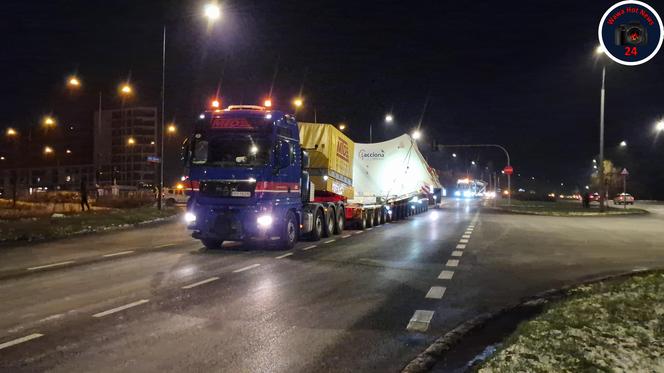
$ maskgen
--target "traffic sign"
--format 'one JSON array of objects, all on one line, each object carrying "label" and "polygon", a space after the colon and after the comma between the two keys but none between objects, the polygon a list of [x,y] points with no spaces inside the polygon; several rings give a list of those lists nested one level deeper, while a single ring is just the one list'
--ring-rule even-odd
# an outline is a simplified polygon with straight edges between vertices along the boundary
[{"label": "traffic sign", "polygon": [[511,165],[507,165],[503,170],[504,173],[508,175],[512,175],[514,171],[512,166]]},{"label": "traffic sign", "polygon": [[160,163],[160,157],[156,156],[148,156],[147,158],[147,162],[152,163]]},{"label": "traffic sign", "polygon": [[624,176],[630,175],[629,174],[629,173],[627,169],[625,168],[624,167],[620,174]]}]

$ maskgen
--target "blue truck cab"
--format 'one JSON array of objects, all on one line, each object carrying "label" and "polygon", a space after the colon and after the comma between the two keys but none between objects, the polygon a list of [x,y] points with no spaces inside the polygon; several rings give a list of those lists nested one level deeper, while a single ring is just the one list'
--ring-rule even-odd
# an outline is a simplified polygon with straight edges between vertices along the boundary
[{"label": "blue truck cab", "polygon": [[193,133],[184,143],[183,154],[187,175],[187,186],[189,197],[185,219],[193,237],[200,239],[207,248],[220,248],[224,241],[248,241],[274,242],[282,248],[291,249],[301,233],[312,232],[315,204],[309,203],[310,185],[307,169],[308,155],[300,148],[298,124],[292,115],[258,106],[231,106],[226,109],[204,112],[195,124]]}]

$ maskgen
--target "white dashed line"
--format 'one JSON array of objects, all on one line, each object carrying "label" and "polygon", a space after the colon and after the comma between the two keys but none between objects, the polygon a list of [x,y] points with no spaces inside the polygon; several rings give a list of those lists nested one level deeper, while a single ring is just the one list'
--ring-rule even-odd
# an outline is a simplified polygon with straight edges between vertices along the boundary
[{"label": "white dashed line", "polygon": [[453,279],[452,278],[454,274],[454,271],[444,270],[439,274],[438,279],[447,280]]},{"label": "white dashed line", "polygon": [[467,232],[463,232],[465,233],[463,234],[470,235],[474,232],[470,231],[466,231]]},{"label": "white dashed line", "polygon": [[432,286],[429,290],[425,297],[425,298],[430,299],[442,299],[443,296],[446,290],[446,287],[436,286]]},{"label": "white dashed line", "polygon": [[456,249],[465,249],[467,245],[465,244],[458,244],[457,246],[456,244]]},{"label": "white dashed line", "polygon": [[43,336],[43,334],[38,333],[35,333],[19,338],[0,344],[0,350],[16,345],[22,343],[38,338]]},{"label": "white dashed line", "polygon": [[351,236],[352,235],[349,234],[341,236],[341,238],[347,238]]},{"label": "white dashed line", "polygon": [[301,249],[304,251],[306,251],[314,248],[318,246],[316,245],[311,245],[309,246],[308,246],[304,248]]},{"label": "white dashed line", "polygon": [[276,259],[282,259],[289,256],[291,256],[294,254],[291,252],[284,254],[276,257]]},{"label": "white dashed line", "polygon": [[466,234],[462,235],[462,238],[467,239],[471,238],[470,237],[470,236],[471,235]]},{"label": "white dashed line", "polygon": [[75,263],[75,261],[63,261],[65,262],[60,262],[51,264],[27,268],[29,271],[42,269],[54,267],[61,266],[73,263]]},{"label": "white dashed line", "polygon": [[434,311],[424,310],[416,310],[409,322],[406,329],[410,331],[416,331],[423,332],[427,331],[431,320],[434,314]]},{"label": "white dashed line", "polygon": [[354,232],[354,234],[360,234],[364,232],[362,231],[358,231]]},{"label": "white dashed line", "polygon": [[463,251],[458,250],[454,250],[451,254],[452,257],[461,257],[463,255]]},{"label": "white dashed line", "polygon": [[367,231],[369,231],[373,229],[374,228],[366,228]]},{"label": "white dashed line", "polygon": [[171,246],[175,246],[175,244],[162,244],[160,245],[154,246],[154,248],[162,248]]},{"label": "white dashed line", "polygon": [[121,306],[108,310],[98,313],[93,315],[93,317],[98,318],[102,317],[118,312],[137,306],[150,302],[146,299],[142,299],[142,300],[137,301]]},{"label": "white dashed line", "polygon": [[459,263],[459,260],[453,259],[451,259],[447,261],[446,266],[449,267],[457,267]]},{"label": "white dashed line", "polygon": [[256,263],[233,271],[233,273],[237,273],[252,269],[260,266],[260,264]]},{"label": "white dashed line", "polygon": [[327,241],[323,242],[326,244],[328,244],[336,241],[336,239],[332,239]]},{"label": "white dashed line", "polygon": [[130,254],[134,252],[134,250],[128,250],[130,251],[125,251],[108,254],[102,255],[102,257],[111,257],[125,255]]},{"label": "white dashed line", "polygon": [[189,289],[205,284],[218,280],[219,280],[219,277],[212,277],[205,280],[200,281],[195,283],[184,286],[182,286],[182,289]]},{"label": "white dashed line", "polygon": [[462,243],[467,243],[470,241],[467,239],[460,239],[459,242]]}]

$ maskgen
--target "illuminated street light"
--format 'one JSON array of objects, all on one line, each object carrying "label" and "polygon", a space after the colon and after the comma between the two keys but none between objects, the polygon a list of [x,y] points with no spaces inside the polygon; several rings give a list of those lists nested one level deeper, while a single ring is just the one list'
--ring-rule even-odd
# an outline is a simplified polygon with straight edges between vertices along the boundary
[{"label": "illuminated street light", "polygon": [[54,152],[53,148],[52,148],[49,146],[45,146],[43,150],[44,154],[49,155],[47,154],[52,154]]},{"label": "illuminated street light", "polygon": [[127,141],[127,145],[131,145],[129,146],[135,145],[136,142],[134,138],[133,137],[129,137]]},{"label": "illuminated street light", "polygon": [[9,137],[14,137],[18,135],[17,131],[13,128],[7,128],[6,132],[6,136]]},{"label": "illuminated street light", "polygon": [[619,146],[621,147],[625,147],[627,146],[627,142],[623,140],[623,141],[620,142]]},{"label": "illuminated street light", "polygon": [[264,101],[263,106],[268,108],[272,107],[272,101],[271,99],[267,99],[265,100]]},{"label": "illuminated street light", "polygon": [[338,129],[342,131],[346,129],[346,125],[342,123],[343,124],[339,124]]},{"label": "illuminated street light", "polygon": [[211,103],[211,106],[216,109],[220,107],[221,104],[219,100],[218,99],[214,99]]},{"label": "illuminated street light", "polygon": [[601,55],[605,53],[605,52],[604,48],[600,45],[598,45],[595,50],[595,54],[597,55]]},{"label": "illuminated street light", "polygon": [[50,116],[45,116],[43,120],[43,125],[46,127],[54,127],[56,124],[56,122],[54,118]]},{"label": "illuminated street light", "polygon": [[476,162],[475,161],[471,161],[471,165],[476,165]]},{"label": "illuminated street light", "polygon": [[121,94],[125,95],[129,95],[133,93],[133,89],[132,88],[128,83],[125,83],[121,85],[120,90]]},{"label": "illuminated street light", "polygon": [[303,104],[303,99],[299,98],[295,98],[297,99],[294,99],[293,104],[296,108],[300,108]]},{"label": "illuminated street light", "polygon": [[385,118],[385,122],[388,123],[392,123],[394,119],[393,115],[391,114],[386,114]]},{"label": "illuminated street light", "polygon": [[4,156],[0,156],[0,160],[4,161],[6,158]]},{"label": "illuminated street light", "polygon": [[175,125],[173,124],[169,124],[167,128],[167,130],[169,134],[173,134],[176,133],[177,129]]},{"label": "illuminated street light", "polygon": [[210,21],[215,21],[221,17],[221,9],[219,5],[214,3],[209,3],[204,6],[204,16]]},{"label": "illuminated street light", "polygon": [[77,88],[81,86],[81,83],[79,79],[75,76],[71,76],[68,80],[67,85],[71,88]]},{"label": "illuminated street light", "polygon": [[664,120],[662,120],[655,124],[655,130],[658,132],[663,132],[664,130]]},{"label": "illuminated street light", "polygon": [[419,130],[415,130],[412,134],[412,138],[415,140],[419,140],[421,137],[421,132]]},{"label": "illuminated street light", "polygon": [[454,152],[452,155],[453,158],[456,158],[457,156],[456,152],[455,154]]}]

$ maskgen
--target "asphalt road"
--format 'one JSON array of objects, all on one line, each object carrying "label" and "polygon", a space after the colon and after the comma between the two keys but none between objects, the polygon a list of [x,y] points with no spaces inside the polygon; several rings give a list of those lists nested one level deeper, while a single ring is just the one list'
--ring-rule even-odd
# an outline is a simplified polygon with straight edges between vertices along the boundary
[{"label": "asphalt road", "polygon": [[[292,251],[245,251],[236,246],[213,252],[203,250],[176,222],[145,229],[80,238],[0,251],[1,270],[14,275],[0,280],[0,371],[108,372],[119,371],[217,371],[244,372],[397,371],[439,336],[473,315],[510,305],[531,294],[594,277],[643,268],[664,267],[664,208],[659,205],[640,206],[654,211],[646,216],[592,218],[547,217],[481,213],[473,203],[453,205],[360,233],[349,230],[332,242],[301,243]],[[67,262],[74,262],[33,270],[27,269]],[[30,249],[30,256],[20,249]]]}]

